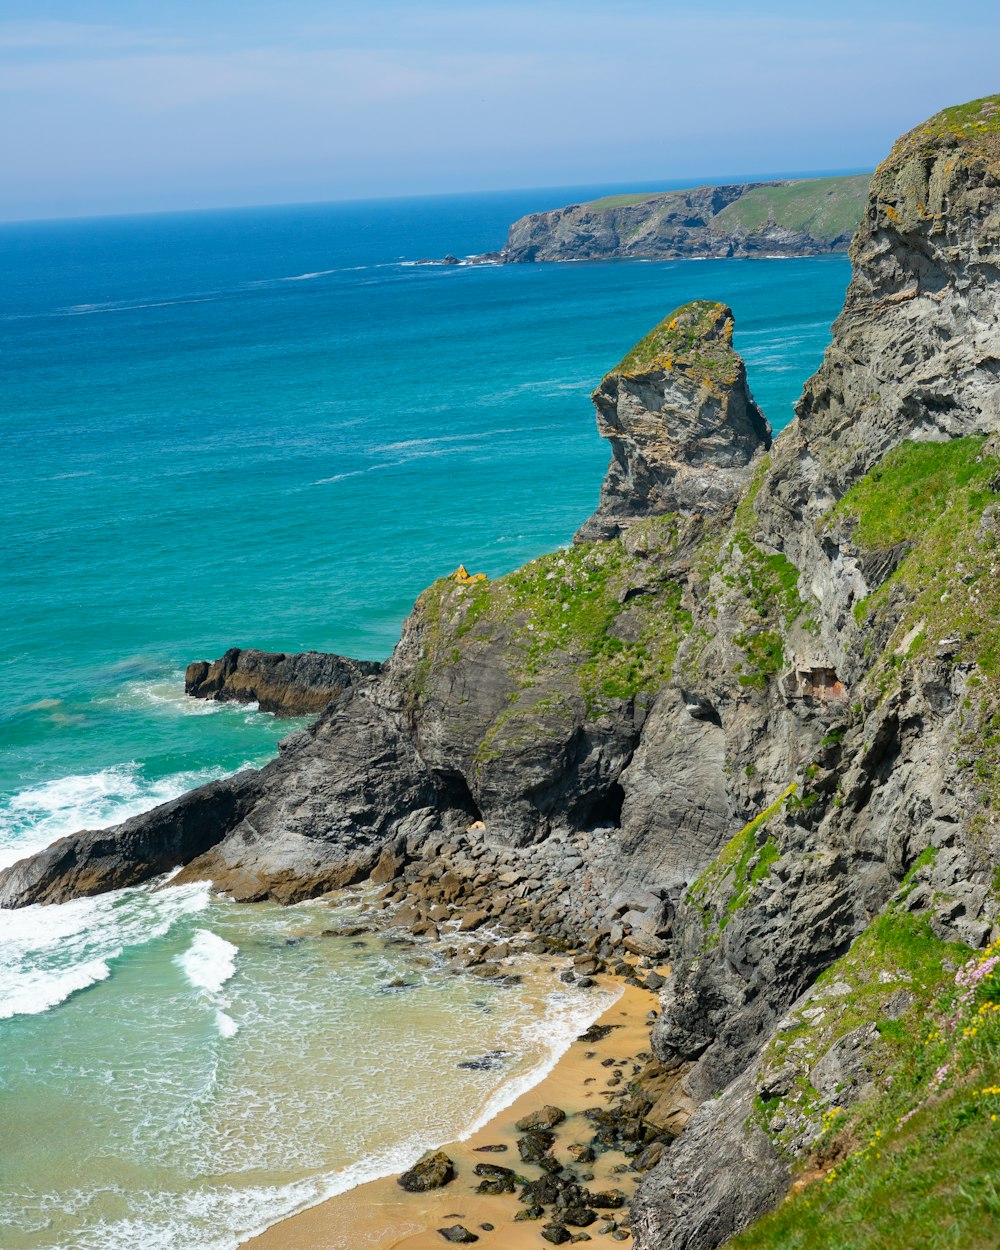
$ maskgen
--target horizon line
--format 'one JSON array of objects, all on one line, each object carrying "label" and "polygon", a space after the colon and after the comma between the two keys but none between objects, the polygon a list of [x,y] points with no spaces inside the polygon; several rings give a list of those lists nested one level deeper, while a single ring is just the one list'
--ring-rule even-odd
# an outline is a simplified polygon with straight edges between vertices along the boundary
[{"label": "horizon line", "polygon": [[[503,187],[472,190],[353,196],[315,199],[267,201],[198,207],[154,209],[0,218],[0,227],[127,219],[132,218],[191,215],[287,208],[424,200],[526,193],[567,191],[589,187],[621,188],[641,186],[637,181],[616,182],[591,182]],[[873,173],[874,169],[848,168],[712,175],[679,175],[673,178],[650,179],[650,182],[671,183],[676,185],[649,188],[650,196],[666,191],[693,189],[704,186],[737,185],[752,182],[783,181],[805,181],[827,177],[853,176]],[[641,194],[639,190],[621,193]]]}]

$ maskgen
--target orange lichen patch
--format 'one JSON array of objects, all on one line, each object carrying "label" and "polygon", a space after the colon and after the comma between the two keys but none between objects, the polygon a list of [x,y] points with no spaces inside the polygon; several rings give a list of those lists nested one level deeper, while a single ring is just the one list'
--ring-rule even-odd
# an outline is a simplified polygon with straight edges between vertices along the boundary
[{"label": "orange lichen patch", "polygon": [[662,321],[633,348],[612,372],[623,376],[634,376],[655,371],[680,371],[702,384],[712,387],[731,385],[738,379],[741,360],[732,347],[734,319],[732,311],[727,305],[714,301],[696,300],[678,308]]}]

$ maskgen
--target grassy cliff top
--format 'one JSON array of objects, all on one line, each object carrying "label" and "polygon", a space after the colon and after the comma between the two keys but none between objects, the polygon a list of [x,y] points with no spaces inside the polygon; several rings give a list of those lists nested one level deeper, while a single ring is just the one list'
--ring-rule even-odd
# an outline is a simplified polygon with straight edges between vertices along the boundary
[{"label": "grassy cliff top", "polygon": [[[751,186],[738,200],[724,208],[712,219],[712,228],[723,234],[735,228],[752,231],[762,229],[771,224],[792,230],[809,232],[814,238],[834,240],[851,235],[859,222],[866,198],[870,176],[862,174],[798,180],[772,185]],[[592,212],[605,212],[648,204],[652,208],[664,201],[684,195],[684,191],[628,193],[601,197],[582,206]]]},{"label": "grassy cliff top", "polygon": [[726,234],[736,226],[749,231],[759,230],[771,225],[808,233],[814,237],[834,240],[851,236],[859,223],[868,193],[870,174],[861,174],[799,181],[785,186],[763,186],[752,189],[717,214],[712,223],[712,229]]},{"label": "grassy cliff top", "polygon": [[669,371],[679,369],[706,385],[732,384],[737,379],[740,359],[732,347],[734,315],[727,305],[715,301],[697,300],[678,307],[636,344],[611,373],[619,375],[632,376],[657,370]]},{"label": "grassy cliff top", "polygon": [[592,201],[586,202],[583,206],[594,211],[604,211],[641,204],[659,199],[673,192],[638,192],[636,193],[626,193],[601,197]]},{"label": "grassy cliff top", "polygon": [[901,137],[894,146],[886,164],[918,152],[923,153],[941,147],[942,143],[957,144],[972,153],[993,162],[1000,162],[1000,95],[993,95],[942,110]]}]

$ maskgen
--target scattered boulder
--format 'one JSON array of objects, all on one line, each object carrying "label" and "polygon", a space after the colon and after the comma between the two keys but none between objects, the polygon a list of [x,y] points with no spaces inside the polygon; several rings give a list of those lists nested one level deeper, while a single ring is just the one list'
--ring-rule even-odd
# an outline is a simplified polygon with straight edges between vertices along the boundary
[{"label": "scattered boulder", "polygon": [[441,1228],[437,1230],[446,1241],[457,1244],[467,1244],[479,1241],[478,1236],[460,1224],[456,1224],[446,1228]]},{"label": "scattered boulder", "polygon": [[441,1187],[453,1180],[456,1174],[453,1161],[444,1151],[428,1152],[417,1161],[412,1168],[402,1173],[397,1179],[399,1185],[408,1192],[423,1192]]},{"label": "scattered boulder", "polygon": [[589,1204],[593,1207],[601,1209],[620,1209],[627,1203],[626,1195],[618,1189],[602,1191],[589,1193]]},{"label": "scattered boulder", "polygon": [[527,1133],[539,1130],[549,1130],[566,1120],[566,1113],[561,1109],[551,1105],[546,1105],[540,1109],[522,1118],[515,1122],[515,1127],[518,1131]]},{"label": "scattered boulder", "polygon": [[535,1130],[526,1133],[523,1137],[517,1139],[517,1145],[521,1159],[525,1162],[534,1163],[541,1163],[547,1156],[555,1140],[555,1135],[549,1131]]}]

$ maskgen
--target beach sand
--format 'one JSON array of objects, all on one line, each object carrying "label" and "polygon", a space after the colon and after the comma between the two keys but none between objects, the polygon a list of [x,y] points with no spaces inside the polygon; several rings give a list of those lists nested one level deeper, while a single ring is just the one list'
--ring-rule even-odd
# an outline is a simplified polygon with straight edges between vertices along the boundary
[{"label": "beach sand", "polygon": [[[546,1220],[514,1223],[514,1216],[523,1209],[515,1194],[480,1195],[473,1192],[480,1179],[472,1172],[476,1163],[497,1163],[532,1179],[543,1174],[539,1167],[521,1162],[516,1145],[515,1121],[549,1103],[567,1112],[567,1121],[558,1128],[554,1154],[560,1163],[575,1164],[567,1146],[591,1141],[593,1126],[580,1114],[589,1107],[607,1105],[608,1083],[617,1067],[628,1081],[644,1061],[635,1057],[649,1052],[649,1012],[659,1007],[657,995],[634,986],[623,985],[622,997],[602,1015],[596,1023],[616,1026],[604,1040],[587,1043],[575,1040],[550,1073],[468,1139],[443,1148],[455,1163],[457,1178],[441,1189],[419,1194],[404,1192],[394,1176],[368,1183],[282,1221],[242,1245],[242,1250],[441,1250],[449,1244],[436,1230],[459,1223],[477,1235],[484,1250],[537,1250],[547,1244],[539,1234]],[[640,1177],[636,1172],[612,1173],[611,1168],[627,1161],[619,1151],[609,1151],[588,1165],[575,1165],[580,1172],[593,1172],[590,1190],[618,1188],[630,1197]],[[585,1230],[595,1241],[621,1245],[597,1234],[611,1219],[622,1220],[623,1211],[610,1211]],[[477,1146],[507,1145],[506,1152],[477,1152]],[[607,1058],[624,1061],[620,1067],[601,1066]],[[482,1229],[483,1224],[495,1225],[492,1231]]]}]

